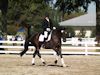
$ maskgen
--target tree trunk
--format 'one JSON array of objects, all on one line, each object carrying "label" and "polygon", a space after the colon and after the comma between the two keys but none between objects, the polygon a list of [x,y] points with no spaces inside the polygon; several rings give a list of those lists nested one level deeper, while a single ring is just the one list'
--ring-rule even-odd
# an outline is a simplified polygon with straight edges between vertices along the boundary
[{"label": "tree trunk", "polygon": [[97,0],[96,5],[96,22],[97,20],[96,25],[96,39],[98,42],[98,46],[100,43],[100,1],[98,0]]}]

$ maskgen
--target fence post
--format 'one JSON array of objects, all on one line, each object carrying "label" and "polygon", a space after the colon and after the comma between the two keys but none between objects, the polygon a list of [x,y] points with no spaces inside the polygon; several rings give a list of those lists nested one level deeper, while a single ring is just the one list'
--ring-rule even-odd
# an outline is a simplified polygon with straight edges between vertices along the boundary
[{"label": "fence post", "polygon": [[86,41],[85,43],[85,54],[87,57],[88,53],[88,45]]}]

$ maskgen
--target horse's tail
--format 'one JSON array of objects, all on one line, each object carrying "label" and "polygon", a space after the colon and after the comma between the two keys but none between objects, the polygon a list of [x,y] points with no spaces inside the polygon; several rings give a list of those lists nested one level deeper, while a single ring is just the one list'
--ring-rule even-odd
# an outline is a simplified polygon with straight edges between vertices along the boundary
[{"label": "horse's tail", "polygon": [[20,54],[21,57],[27,52],[29,44],[29,40],[25,40],[24,49]]}]

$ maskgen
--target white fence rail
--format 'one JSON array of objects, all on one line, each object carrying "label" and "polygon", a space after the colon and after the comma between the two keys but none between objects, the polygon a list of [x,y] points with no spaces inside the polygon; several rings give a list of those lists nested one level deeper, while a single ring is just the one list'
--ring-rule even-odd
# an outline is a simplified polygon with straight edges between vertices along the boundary
[{"label": "white fence rail", "polygon": [[[67,45],[65,46],[62,46],[62,55],[63,54],[82,54],[86,55],[91,54],[100,54],[100,52],[89,52],[90,49],[100,49],[100,47],[96,47],[93,45],[98,44],[96,43],[98,42],[92,41],[76,41],[78,42],[74,41],[65,41],[67,42],[63,42],[61,43]],[[3,45],[0,45],[0,48],[10,48],[14,49],[15,48],[19,48],[24,49],[24,46],[20,45],[15,45],[17,46],[11,45],[8,44],[15,44],[13,43],[18,44],[24,44],[24,41],[0,41],[0,43],[3,43]],[[0,53],[16,53],[18,54],[22,51],[15,50],[17,51],[11,50],[0,50]],[[55,52],[51,51],[47,50],[49,51],[39,51],[43,54],[52,54]],[[74,45],[72,44],[76,45],[74,44],[81,45],[83,46],[67,46],[69,44],[70,44]],[[85,51],[83,52],[74,52],[76,51],[74,49],[81,50],[81,49]],[[73,49],[74,51],[72,52],[67,52],[67,49]],[[34,53],[31,51],[26,52],[29,54],[30,54]],[[29,46],[29,48],[34,48],[34,46]],[[63,51],[64,48],[66,50]],[[91,45],[92,45],[94,46],[90,46]]]}]

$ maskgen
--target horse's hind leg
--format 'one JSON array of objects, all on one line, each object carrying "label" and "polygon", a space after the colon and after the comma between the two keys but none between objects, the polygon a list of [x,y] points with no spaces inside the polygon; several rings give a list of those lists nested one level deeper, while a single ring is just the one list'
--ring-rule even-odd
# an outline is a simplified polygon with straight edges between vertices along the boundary
[{"label": "horse's hind leg", "polygon": [[41,60],[44,65],[46,64],[44,60],[41,56],[40,52],[39,51],[40,48],[36,48],[36,49],[33,55],[32,61],[32,65],[35,65],[34,60],[35,60],[35,56],[38,55],[38,56]]},{"label": "horse's hind leg", "polygon": [[25,54],[28,49],[29,43],[29,41],[25,41],[24,48],[24,49],[20,54],[21,57]]}]

